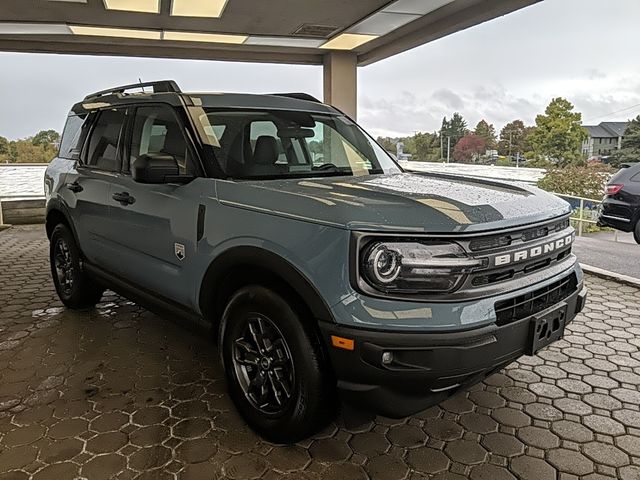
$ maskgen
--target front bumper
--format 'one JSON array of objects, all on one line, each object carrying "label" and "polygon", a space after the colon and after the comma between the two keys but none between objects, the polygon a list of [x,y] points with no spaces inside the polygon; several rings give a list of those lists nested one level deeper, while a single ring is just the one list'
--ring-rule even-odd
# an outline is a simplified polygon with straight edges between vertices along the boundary
[{"label": "front bumper", "polygon": [[[532,320],[538,314],[500,326],[495,323],[474,329],[449,333],[403,333],[367,330],[326,323],[320,325],[324,339],[328,344],[329,355],[337,378],[342,400],[347,403],[387,417],[400,418],[414,414],[440,402],[458,391],[481,381],[526,353],[530,346],[530,328]],[[586,301],[586,290],[580,281],[575,292],[563,300],[567,304],[566,325],[582,310]],[[353,340],[353,350],[332,347],[332,335]],[[390,364],[383,363],[383,352],[390,352],[394,358]]]}]

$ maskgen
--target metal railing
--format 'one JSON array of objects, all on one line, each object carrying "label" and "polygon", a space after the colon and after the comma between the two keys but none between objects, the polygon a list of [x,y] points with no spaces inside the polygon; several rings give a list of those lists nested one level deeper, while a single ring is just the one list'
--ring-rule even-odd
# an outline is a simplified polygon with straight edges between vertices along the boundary
[{"label": "metal railing", "polygon": [[583,224],[597,224],[597,218],[599,211],[599,206],[603,200],[599,200],[559,193],[551,192],[555,195],[567,201],[571,205],[573,212],[570,219],[577,225],[577,235],[582,237],[584,230]]}]

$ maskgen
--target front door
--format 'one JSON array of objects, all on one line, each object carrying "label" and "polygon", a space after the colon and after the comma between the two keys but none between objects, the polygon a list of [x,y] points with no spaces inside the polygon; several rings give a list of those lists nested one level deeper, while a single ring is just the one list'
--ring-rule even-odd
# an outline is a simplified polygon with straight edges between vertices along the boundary
[{"label": "front door", "polygon": [[110,226],[113,241],[117,244],[119,255],[112,265],[113,271],[124,279],[184,305],[188,305],[192,296],[192,285],[186,272],[196,259],[198,211],[202,192],[210,182],[202,177],[187,183],[146,184],[135,182],[130,174],[130,164],[141,155],[157,153],[174,156],[180,167],[180,174],[198,177],[200,172],[192,150],[184,134],[182,126],[173,110],[167,106],[145,106],[132,110],[130,138],[124,150],[125,154],[122,171],[112,182],[109,197],[111,209]]}]

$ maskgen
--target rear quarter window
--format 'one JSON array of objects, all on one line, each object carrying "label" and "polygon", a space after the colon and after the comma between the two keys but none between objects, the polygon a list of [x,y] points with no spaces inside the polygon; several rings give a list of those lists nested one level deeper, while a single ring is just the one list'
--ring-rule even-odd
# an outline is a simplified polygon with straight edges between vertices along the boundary
[{"label": "rear quarter window", "polygon": [[77,159],[79,154],[79,148],[81,147],[82,127],[86,119],[86,115],[80,115],[70,114],[67,119],[63,132],[60,145],[59,157],[69,159]]}]

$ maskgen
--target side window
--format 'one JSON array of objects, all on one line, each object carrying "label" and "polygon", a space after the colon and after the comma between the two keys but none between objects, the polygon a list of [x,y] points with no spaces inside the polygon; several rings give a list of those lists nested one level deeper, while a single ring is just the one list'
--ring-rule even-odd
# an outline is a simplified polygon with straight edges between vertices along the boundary
[{"label": "side window", "polygon": [[[368,169],[372,168],[371,162],[367,158],[364,153],[360,152],[353,144],[358,144],[357,140],[348,137],[349,130],[344,128],[340,133],[329,125],[321,122],[316,122],[314,129],[315,136],[306,139],[308,148],[312,156],[314,166],[318,166],[326,163],[330,163],[341,168],[350,168],[354,171],[358,171],[364,168]],[[346,126],[352,125],[351,121],[345,118],[338,118],[330,121],[337,123],[342,122]],[[367,152],[371,156],[376,155],[372,152]]]},{"label": "side window", "polygon": [[147,154],[162,154],[174,156],[180,168],[180,174],[195,174],[194,164],[191,151],[188,146],[184,132],[174,113],[169,107],[159,106],[141,107],[136,109],[131,142],[129,164],[124,167],[129,167],[139,156]]},{"label": "side window", "polygon": [[78,158],[83,143],[84,137],[86,137],[87,128],[83,126],[86,120],[87,116],[86,114],[78,115],[71,113],[68,117],[64,128],[61,140],[59,154],[57,155],[61,158],[70,159],[74,160]]},{"label": "side window", "polygon": [[85,161],[86,164],[102,170],[115,171],[119,171],[118,144],[125,117],[125,111],[121,109],[112,109],[100,112],[90,136]]}]

